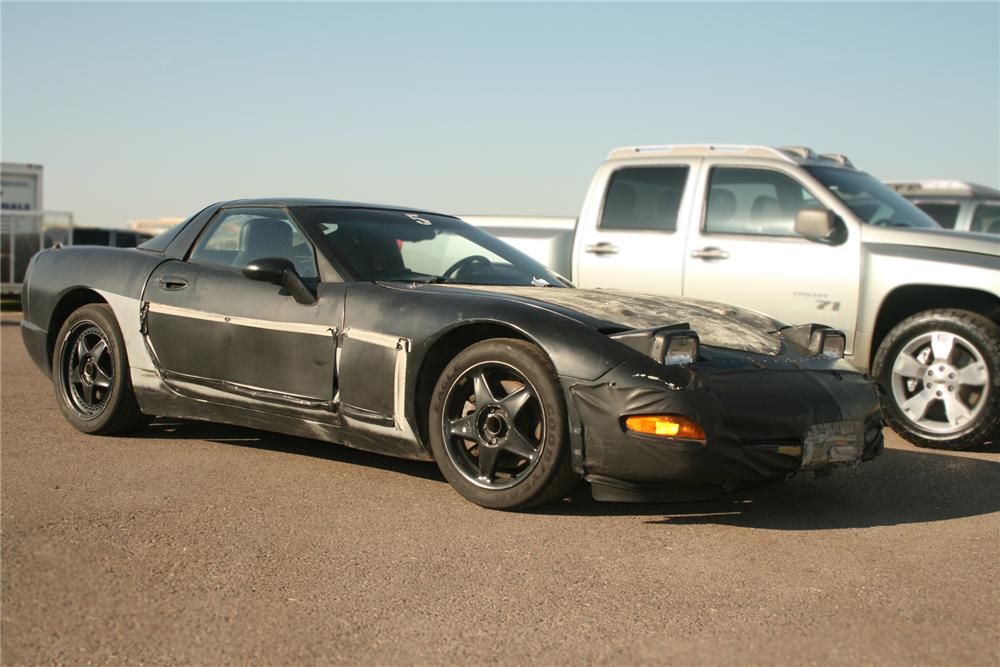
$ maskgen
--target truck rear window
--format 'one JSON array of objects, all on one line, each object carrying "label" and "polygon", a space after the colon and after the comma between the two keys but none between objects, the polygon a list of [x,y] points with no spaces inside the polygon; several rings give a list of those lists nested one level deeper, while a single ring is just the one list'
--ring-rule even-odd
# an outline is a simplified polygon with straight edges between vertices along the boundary
[{"label": "truck rear window", "polygon": [[623,168],[613,174],[609,183],[600,224],[600,228],[615,230],[672,232],[676,230],[678,213],[688,174],[688,166],[671,166],[667,167],[649,167]]}]

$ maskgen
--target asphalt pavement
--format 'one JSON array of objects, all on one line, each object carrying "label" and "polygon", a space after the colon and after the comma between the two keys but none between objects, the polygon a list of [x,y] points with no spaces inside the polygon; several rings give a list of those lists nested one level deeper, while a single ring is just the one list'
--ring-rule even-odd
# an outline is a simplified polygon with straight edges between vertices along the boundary
[{"label": "asphalt pavement", "polygon": [[916,449],[891,433],[881,459],[819,480],[807,476],[707,503],[655,505],[598,504],[583,483],[569,500],[534,513],[503,513],[476,508],[451,490],[433,464],[401,461],[318,442],[224,426],[161,420],[132,437],[92,437],[75,432],[60,415],[50,383],[27,359],[13,315],[4,313],[0,362],[0,514],[0,647],[3,665],[80,664],[488,664],[862,665],[1000,665],[1000,448],[960,453]]}]

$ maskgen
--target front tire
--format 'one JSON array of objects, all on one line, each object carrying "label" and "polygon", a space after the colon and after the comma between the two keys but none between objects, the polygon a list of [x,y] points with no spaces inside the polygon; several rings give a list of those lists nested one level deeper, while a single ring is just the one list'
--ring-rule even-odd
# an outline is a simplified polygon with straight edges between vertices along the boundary
[{"label": "front tire", "polygon": [[566,496],[579,479],[571,468],[568,441],[566,408],[552,364],[537,346],[517,339],[493,339],[474,344],[456,356],[443,371],[434,388],[429,409],[429,438],[434,457],[445,478],[464,498],[487,508],[508,510],[525,509],[553,502]]},{"label": "front tire", "polygon": [[941,309],[923,312],[905,319],[892,329],[880,346],[873,364],[873,373],[883,389],[883,411],[890,425],[916,446],[955,450],[971,448],[995,440],[1000,430],[1000,327],[985,317],[969,311]]},{"label": "front tire", "polygon": [[67,420],[76,428],[85,433],[106,435],[121,434],[136,430],[145,425],[151,419],[140,411],[131,385],[128,360],[122,335],[111,308],[104,304],[89,304],[76,310],[67,318],[57,337],[52,366],[52,377],[58,404]]}]

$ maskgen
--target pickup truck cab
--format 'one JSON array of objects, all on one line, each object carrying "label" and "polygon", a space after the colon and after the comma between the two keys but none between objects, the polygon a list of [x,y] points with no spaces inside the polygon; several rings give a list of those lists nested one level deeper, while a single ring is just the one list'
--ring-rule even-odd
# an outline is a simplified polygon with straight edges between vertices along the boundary
[{"label": "pickup truck cab", "polygon": [[820,321],[847,333],[846,358],[875,377],[883,389],[883,409],[890,424],[916,445],[960,449],[982,444],[996,438],[1000,420],[1000,237],[945,230],[912,204],[839,154],[818,155],[809,149],[756,146],[678,145],[616,148],[596,171],[574,227],[566,218],[527,223],[522,219],[470,216],[466,218],[550,266],[582,287],[619,289],[724,302],[763,312],[792,324]]}]

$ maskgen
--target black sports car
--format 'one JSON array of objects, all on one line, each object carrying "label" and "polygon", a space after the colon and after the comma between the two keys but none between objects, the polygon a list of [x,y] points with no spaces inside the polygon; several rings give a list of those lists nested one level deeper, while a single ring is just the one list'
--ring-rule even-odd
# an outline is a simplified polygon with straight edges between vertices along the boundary
[{"label": "black sports car", "polygon": [[454,217],[412,210],[323,200],[257,199],[215,204],[137,249],[87,247],[44,250],[32,260],[24,294],[23,340],[36,364],[53,379],[60,408],[75,427],[87,433],[114,434],[142,427],[154,415],[230,423],[323,440],[400,457],[436,461],[447,480],[467,499],[491,508],[525,508],[563,498],[582,475],[598,500],[641,501],[669,497],[678,490],[735,488],[873,458],[883,447],[875,385],[843,360],[844,333],[818,325],[788,327],[756,312],[710,303],[601,290],[580,290],[512,247]]}]

